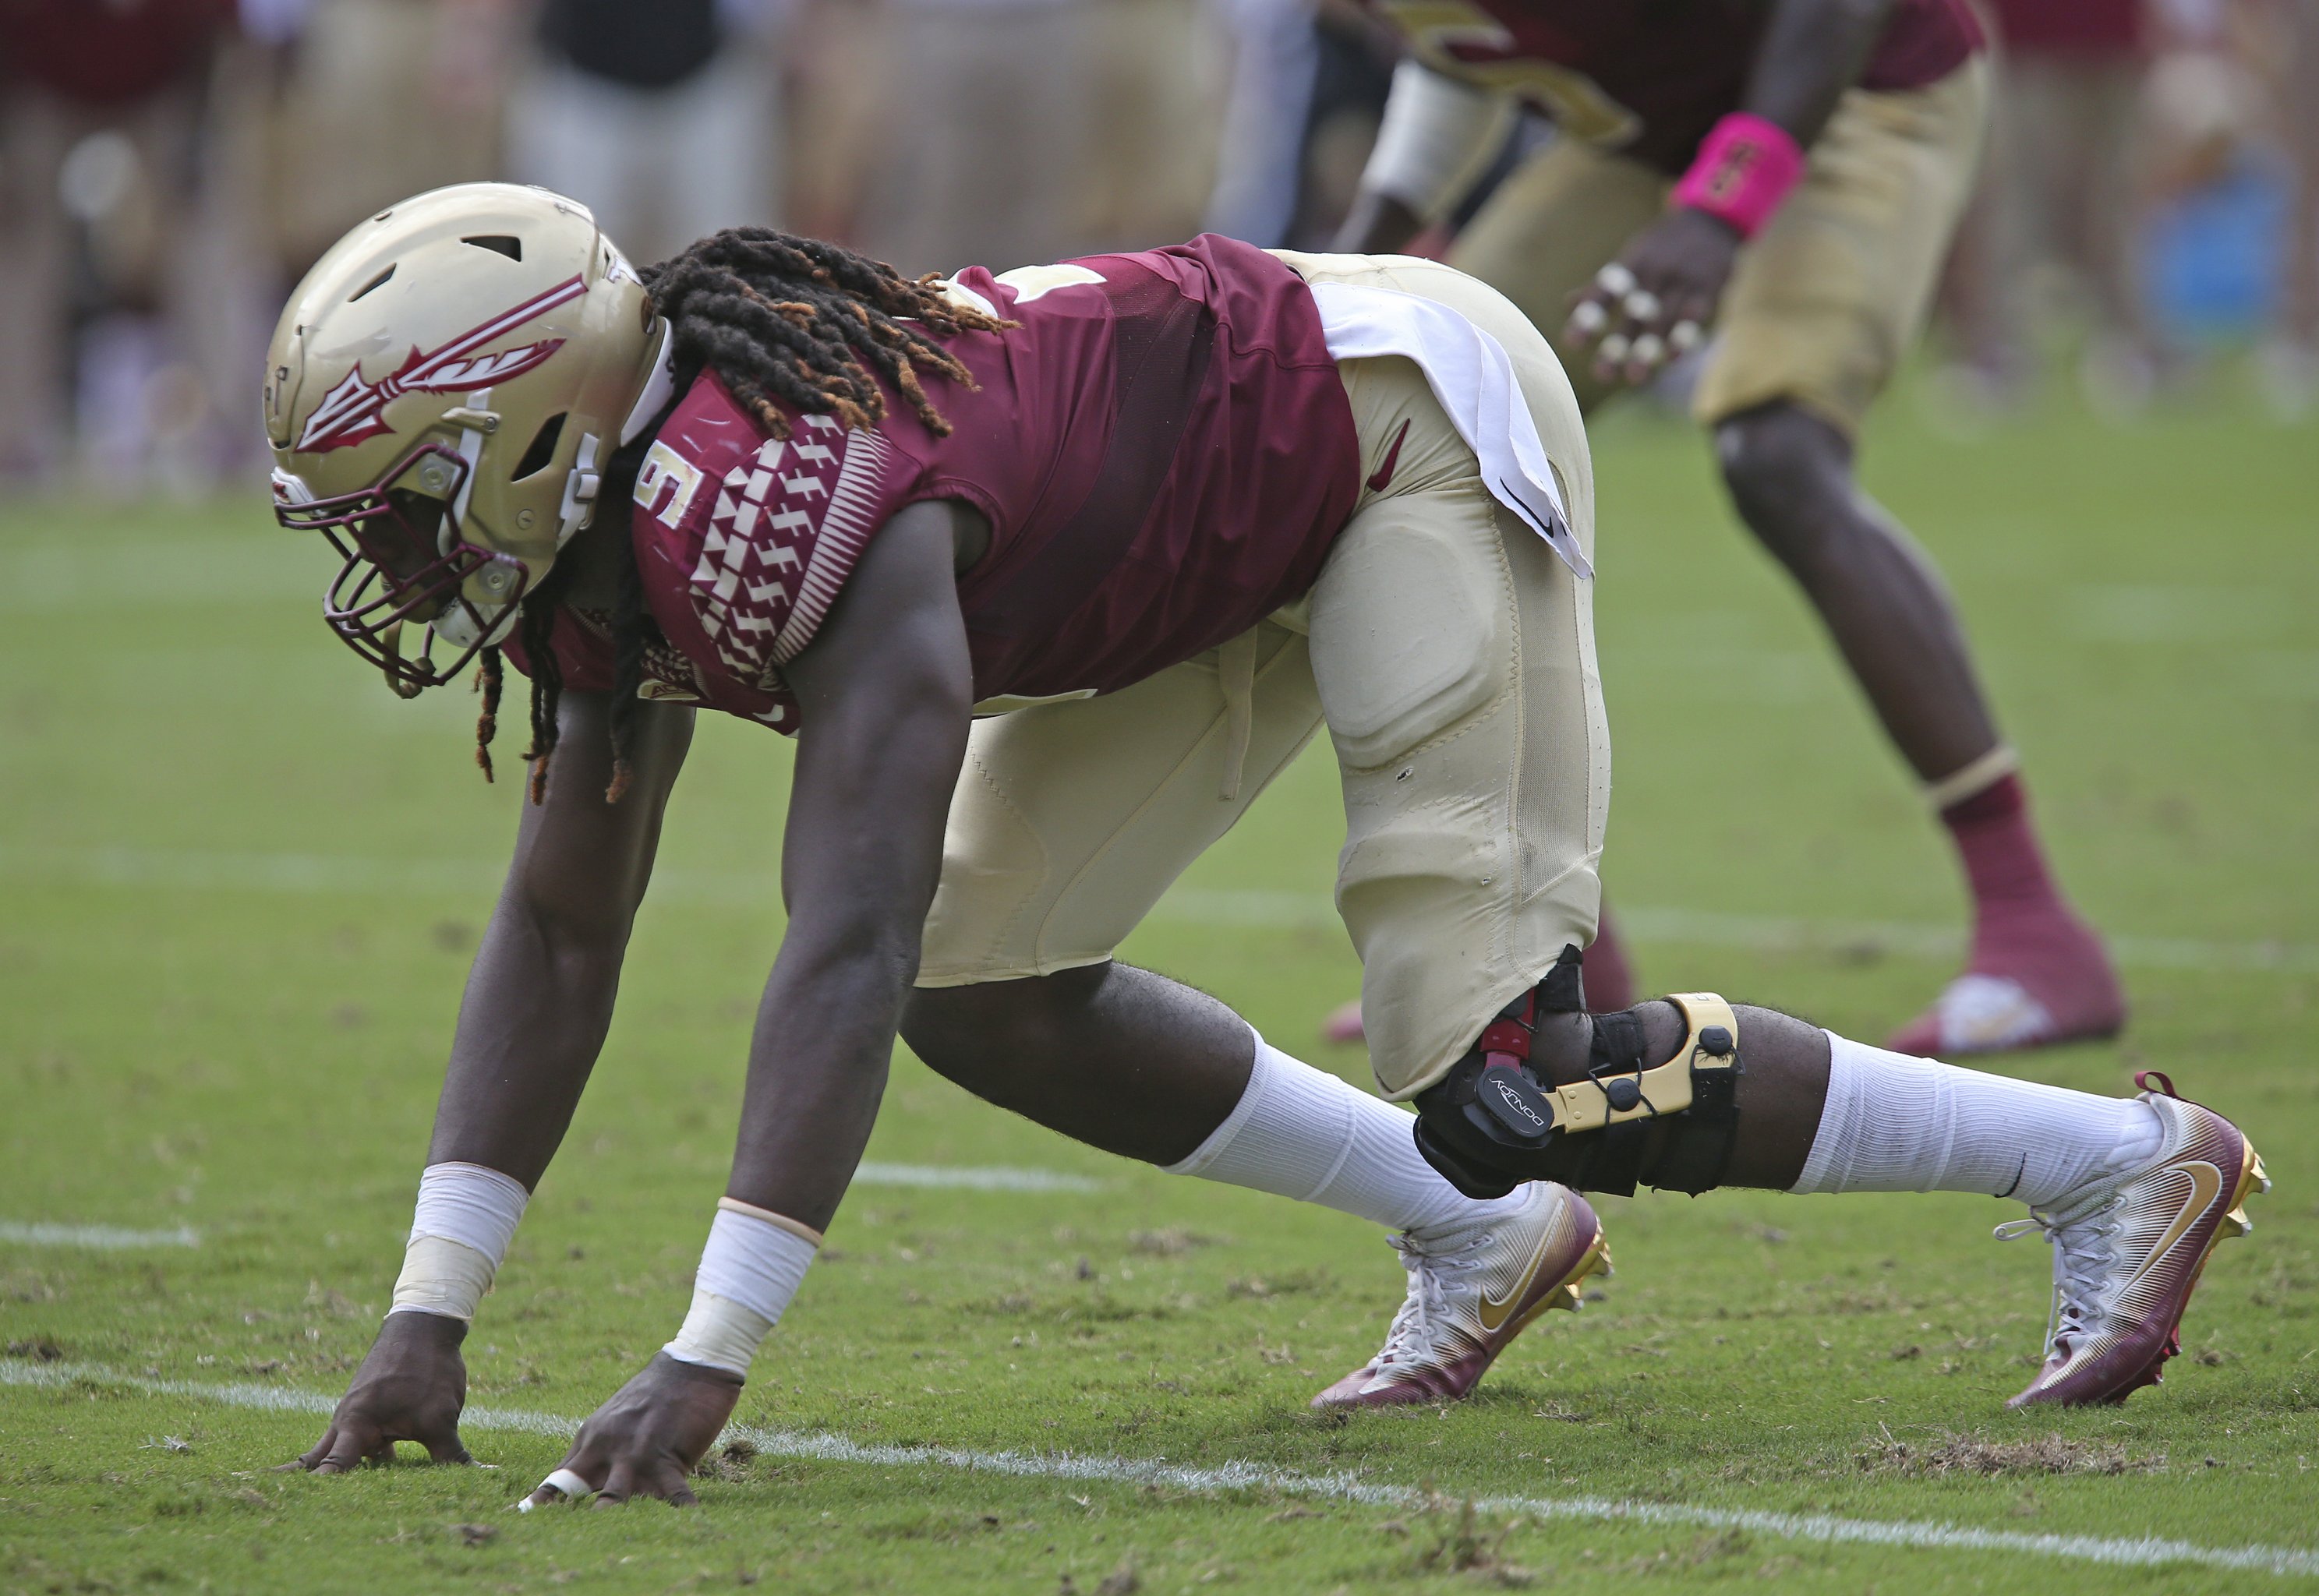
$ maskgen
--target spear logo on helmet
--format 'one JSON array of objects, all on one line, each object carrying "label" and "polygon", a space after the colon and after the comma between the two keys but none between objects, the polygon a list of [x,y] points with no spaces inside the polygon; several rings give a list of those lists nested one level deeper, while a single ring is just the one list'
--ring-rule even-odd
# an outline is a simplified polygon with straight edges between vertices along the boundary
[{"label": "spear logo on helmet", "polygon": [[588,293],[584,278],[578,275],[465,332],[429,352],[412,348],[401,367],[375,385],[363,380],[359,365],[327,393],[307,421],[294,446],[297,452],[318,452],[347,446],[393,429],[383,421],[383,406],[406,392],[454,392],[489,386],[538,366],[562,347],[565,339],[553,338],[477,356],[474,351],[531,320]]}]

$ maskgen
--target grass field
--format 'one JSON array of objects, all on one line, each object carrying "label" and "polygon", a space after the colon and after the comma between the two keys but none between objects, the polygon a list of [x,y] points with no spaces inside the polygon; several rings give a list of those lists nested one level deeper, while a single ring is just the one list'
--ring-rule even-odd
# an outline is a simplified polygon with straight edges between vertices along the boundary
[{"label": "grass field", "polygon": [[[1401,1283],[1379,1234],[1343,1217],[1111,1161],[981,1105],[903,1059],[859,1185],[750,1388],[698,1511],[507,1512],[561,1454],[559,1436],[673,1330],[726,1165],[751,1012],[781,927],[772,891],[788,749],[754,727],[703,722],[595,1086],[468,1343],[475,1472],[404,1465],[331,1481],[264,1472],[303,1448],[367,1345],[393,1280],[451,1020],[519,796],[469,767],[465,694],[397,703],[314,620],[323,553],[271,527],[260,505],[0,508],[0,1590],[859,1590],[1083,1592],[1734,1589],[2100,1591],[2301,1589],[2319,1579],[2319,1105],[2306,1041],[2319,1016],[2319,639],[2308,614],[2319,432],[2275,428],[2230,401],[2112,432],[2057,407],[1966,446],[1923,427],[1904,393],[1872,434],[1868,480],[1934,546],[1963,600],[2066,879],[2118,942],[2137,1012],[2125,1041],[2018,1062],[2038,1078],[2107,1092],[2155,1066],[2249,1126],[2278,1181],[2249,1239],[2217,1254],[2167,1384],[2116,1411],[2006,1417],[2044,1327],[2046,1249],[1989,1239],[2013,1208],[1971,1197],[1646,1196],[1602,1204],[1620,1270],[1584,1312],[1540,1324],[1463,1407],[1324,1421],[1304,1400],[1375,1348]],[[1695,434],[1635,416],[1602,430],[1601,641],[1620,762],[1608,873],[1653,989],[1715,987],[1875,1039],[1950,972],[1962,901],[1943,849],[1802,608],[1728,521]],[[1127,951],[1225,996],[1276,1040],[1359,1078],[1365,1061],[1310,1040],[1356,971],[1326,897],[1339,827],[1332,771],[1309,757],[1186,882]],[[907,1184],[991,1168],[1043,1172],[1032,1189]]]}]

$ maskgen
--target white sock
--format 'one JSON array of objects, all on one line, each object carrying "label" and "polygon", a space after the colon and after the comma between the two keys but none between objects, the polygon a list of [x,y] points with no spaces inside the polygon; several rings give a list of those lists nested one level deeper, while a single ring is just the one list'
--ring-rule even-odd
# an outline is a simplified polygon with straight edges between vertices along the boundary
[{"label": "white sock", "polygon": [[[1397,1230],[1418,1231],[1473,1220],[1495,1206],[1460,1194],[1424,1160],[1412,1141],[1411,1114],[1270,1046],[1259,1035],[1250,1080],[1238,1105],[1196,1150],[1166,1171],[1232,1184],[1327,1206]],[[1498,1203],[1519,1206],[1519,1190]]]},{"label": "white sock", "polygon": [[1988,1074],[1880,1050],[1829,1033],[1832,1054],[1827,1104],[1807,1163],[1792,1191],[1800,1194],[1858,1191],[1963,1191],[2015,1197],[2034,1207],[2046,1206],[2102,1174],[2130,1169],[2157,1156],[2164,1133],[2157,1114],[2137,1100],[2111,1098]]}]

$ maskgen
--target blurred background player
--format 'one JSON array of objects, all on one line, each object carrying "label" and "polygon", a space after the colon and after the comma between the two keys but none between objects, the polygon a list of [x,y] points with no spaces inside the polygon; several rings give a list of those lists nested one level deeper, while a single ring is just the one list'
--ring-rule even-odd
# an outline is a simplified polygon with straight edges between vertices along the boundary
[{"label": "blurred background player", "polygon": [[1979,193],[1963,222],[1943,294],[1980,402],[2008,403],[2040,365],[2031,297],[2044,284],[2032,268],[2049,260],[2068,272],[2092,321],[2080,373],[2088,402],[2110,410],[2149,396],[2161,360],[2135,266],[2134,233],[2143,218],[2144,143],[2139,132],[2150,59],[2142,0],[1998,0],[1991,11],[2000,36],[1990,149]]},{"label": "blurred background player", "polygon": [[2014,752],[1999,735],[1947,593],[1926,555],[1856,484],[1852,460],[1858,423],[1914,338],[1974,176],[1988,116],[1990,70],[1979,24],[1961,0],[1780,0],[1766,8],[1713,7],[1674,29],[1646,6],[1517,0],[1448,5],[1380,4],[1406,25],[1411,49],[1341,248],[1370,252],[1400,248],[1446,211],[1516,104],[1549,114],[1560,135],[1509,176],[1453,245],[1449,259],[1504,292],[1557,340],[1587,410],[1651,377],[1719,328],[1693,400],[1741,518],[1803,587],[1955,843],[1975,902],[1974,935],[1966,969],[1892,1044],[1909,1052],[1973,1052],[2107,1036],[2122,1025],[2125,1008],[2106,952],[2052,879],[2032,826]]},{"label": "blurred background player", "polygon": [[90,480],[141,487],[149,466],[157,486],[201,487],[239,455],[248,469],[242,371],[266,314],[235,253],[248,244],[248,197],[202,132],[227,84],[230,0],[128,0],[101,6],[75,0],[4,0],[0,10],[0,482],[38,481],[73,464]]},{"label": "blurred background player", "polygon": [[[1325,248],[1351,202],[1394,66],[1391,30],[1351,0],[0,0],[0,356],[14,377],[0,395],[0,481],[196,491],[256,470],[230,386],[263,344],[266,311],[333,238],[399,195],[463,180],[523,176],[559,184],[645,242],[744,215],[840,239],[912,270],[1048,259],[1211,229],[1260,244]],[[2260,392],[2284,419],[2308,410],[2319,343],[2319,0],[2151,0],[2144,93],[2104,99],[2136,149],[2125,219],[2098,209],[2071,223],[2075,237],[2124,240],[2122,269],[2175,393],[2191,396],[2207,349],[2249,344]],[[2008,284],[2002,313],[2024,319],[2015,371],[2048,353],[2038,314],[2089,281],[2072,270],[2060,296]],[[1545,142],[1533,115],[1469,188],[1466,213]],[[1963,294],[1954,302],[1963,353],[1979,361],[1993,337]],[[922,179],[962,139],[981,153],[957,182]],[[566,41],[583,34],[645,41],[619,56]],[[2043,219],[2015,235],[2023,248],[2066,239]],[[1989,181],[2018,186],[1999,140]],[[2041,68],[1998,77],[2001,104]]]},{"label": "blurred background player", "polygon": [[789,8],[776,0],[547,0],[539,9],[534,59],[517,74],[508,114],[508,165],[517,179],[566,194],[586,193],[600,221],[646,258],[661,258],[741,216],[771,217],[782,213],[782,100],[778,47]]}]

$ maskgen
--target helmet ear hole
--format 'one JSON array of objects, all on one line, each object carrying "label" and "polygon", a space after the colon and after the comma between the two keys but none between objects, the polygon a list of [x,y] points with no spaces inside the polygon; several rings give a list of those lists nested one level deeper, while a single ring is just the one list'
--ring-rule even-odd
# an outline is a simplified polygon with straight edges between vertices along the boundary
[{"label": "helmet ear hole", "polygon": [[543,472],[552,464],[567,412],[559,412],[544,422],[530,442],[514,471],[512,480],[520,481]]},{"label": "helmet ear hole", "polygon": [[522,257],[521,242],[519,238],[510,235],[481,235],[463,238],[462,242],[501,254],[510,259],[520,263]]}]

